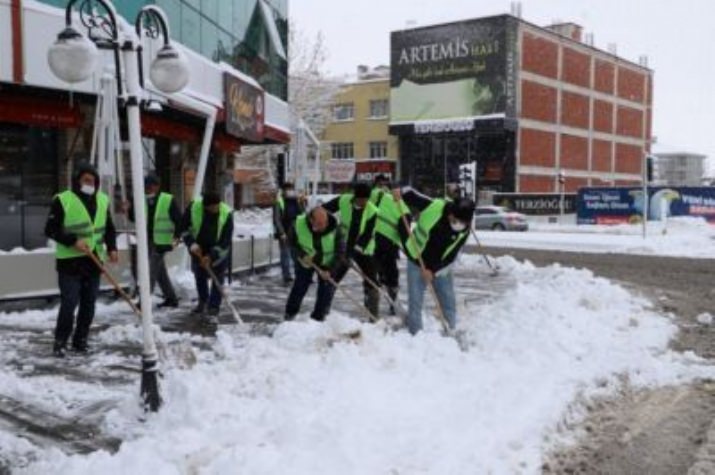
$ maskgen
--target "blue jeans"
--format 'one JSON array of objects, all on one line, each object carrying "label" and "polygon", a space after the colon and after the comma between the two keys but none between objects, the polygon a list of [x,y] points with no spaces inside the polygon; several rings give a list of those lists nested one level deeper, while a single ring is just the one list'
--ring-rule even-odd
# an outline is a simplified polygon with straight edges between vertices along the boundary
[{"label": "blue jeans", "polygon": [[292,249],[288,242],[286,242],[279,240],[280,256],[280,262],[282,274],[283,279],[287,281],[291,278],[291,267],[296,265],[294,261],[292,253]]},{"label": "blue jeans", "polygon": [[[198,296],[201,303],[208,303],[208,309],[219,309],[222,299],[221,289],[217,287],[215,282],[213,282],[209,274],[200,264],[197,259],[192,258],[192,272],[194,273]],[[222,264],[211,268],[216,276],[219,283],[223,284],[228,264],[225,260]],[[209,281],[211,281],[211,288],[209,294]]]},{"label": "blue jeans", "polygon": [[[422,329],[422,309],[425,289],[428,285],[422,276],[420,266],[408,259],[407,266],[408,292],[408,308],[407,325],[410,333],[415,334]],[[452,272],[449,270],[438,276],[433,279],[433,284],[439,300],[450,328],[454,330],[456,323],[456,301],[455,297]]]},{"label": "blue jeans", "polygon": [[[296,272],[296,277],[291,290],[286,304],[285,315],[285,320],[292,320],[299,311],[304,297],[310,287],[315,271],[311,268],[305,268],[301,264],[297,264],[295,268]],[[330,309],[335,290],[331,283],[318,278],[318,285],[317,296],[313,312],[311,314],[312,319],[320,321],[324,320]]]},{"label": "blue jeans", "polygon": [[[72,334],[74,327],[73,344],[76,346],[86,343],[89,332],[95,313],[95,304],[99,289],[100,277],[99,273],[94,273],[90,275],[77,275],[59,272],[58,279],[61,301],[55,331],[55,340],[64,345]],[[78,306],[76,329],[75,326],[75,310]]]}]

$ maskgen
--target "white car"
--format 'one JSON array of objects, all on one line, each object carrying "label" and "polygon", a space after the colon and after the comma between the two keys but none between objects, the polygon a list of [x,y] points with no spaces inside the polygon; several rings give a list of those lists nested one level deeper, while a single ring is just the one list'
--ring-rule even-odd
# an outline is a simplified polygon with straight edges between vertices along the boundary
[{"label": "white car", "polygon": [[525,215],[508,209],[500,206],[480,206],[475,209],[474,228],[476,229],[500,231],[527,231],[529,226]]}]

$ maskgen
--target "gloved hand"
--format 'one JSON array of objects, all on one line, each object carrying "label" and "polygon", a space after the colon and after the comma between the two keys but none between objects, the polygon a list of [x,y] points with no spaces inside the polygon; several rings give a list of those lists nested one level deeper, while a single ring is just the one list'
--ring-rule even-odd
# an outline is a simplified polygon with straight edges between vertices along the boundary
[{"label": "gloved hand", "polygon": [[189,249],[191,253],[192,254],[198,257],[200,257],[202,256],[202,252],[201,248],[197,243],[193,243],[190,247]]},{"label": "gloved hand", "polygon": [[313,257],[310,255],[306,255],[300,258],[299,259],[304,266],[309,268],[313,266]]}]

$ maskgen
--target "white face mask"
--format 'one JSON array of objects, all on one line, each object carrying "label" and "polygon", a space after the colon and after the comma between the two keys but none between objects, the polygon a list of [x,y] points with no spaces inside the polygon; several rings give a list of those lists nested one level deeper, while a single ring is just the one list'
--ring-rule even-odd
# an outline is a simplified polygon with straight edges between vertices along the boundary
[{"label": "white face mask", "polygon": [[152,199],[156,197],[156,193],[151,193],[146,195],[148,199]]},{"label": "white face mask", "polygon": [[450,224],[451,229],[455,232],[460,232],[464,231],[467,227],[468,226],[464,223],[460,221],[451,221]]},{"label": "white face mask", "polygon": [[292,190],[288,190],[290,191],[285,191],[285,197],[288,198],[295,198],[296,196],[296,192]]},{"label": "white face mask", "polygon": [[82,184],[80,190],[83,194],[92,196],[95,192],[95,187],[91,185],[86,184]]}]

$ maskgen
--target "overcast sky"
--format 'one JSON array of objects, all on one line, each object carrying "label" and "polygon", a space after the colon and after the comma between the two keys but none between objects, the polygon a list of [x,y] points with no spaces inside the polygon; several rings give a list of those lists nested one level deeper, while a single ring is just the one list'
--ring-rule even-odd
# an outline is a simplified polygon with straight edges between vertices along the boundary
[{"label": "overcast sky", "polygon": [[[653,134],[663,150],[685,150],[708,155],[712,169],[715,164],[715,26],[715,0],[527,0],[522,2],[522,15],[525,20],[543,26],[558,20],[579,23],[587,32],[593,32],[596,47],[606,50],[608,43],[616,43],[620,57],[636,62],[641,54],[649,56],[649,66],[655,71],[654,120]],[[389,31],[406,28],[409,21],[419,26],[510,12],[510,1],[446,0],[291,0],[289,14],[299,29],[311,36],[322,30],[329,53],[327,68],[333,74],[353,74],[358,64],[370,65],[389,64]]]}]

